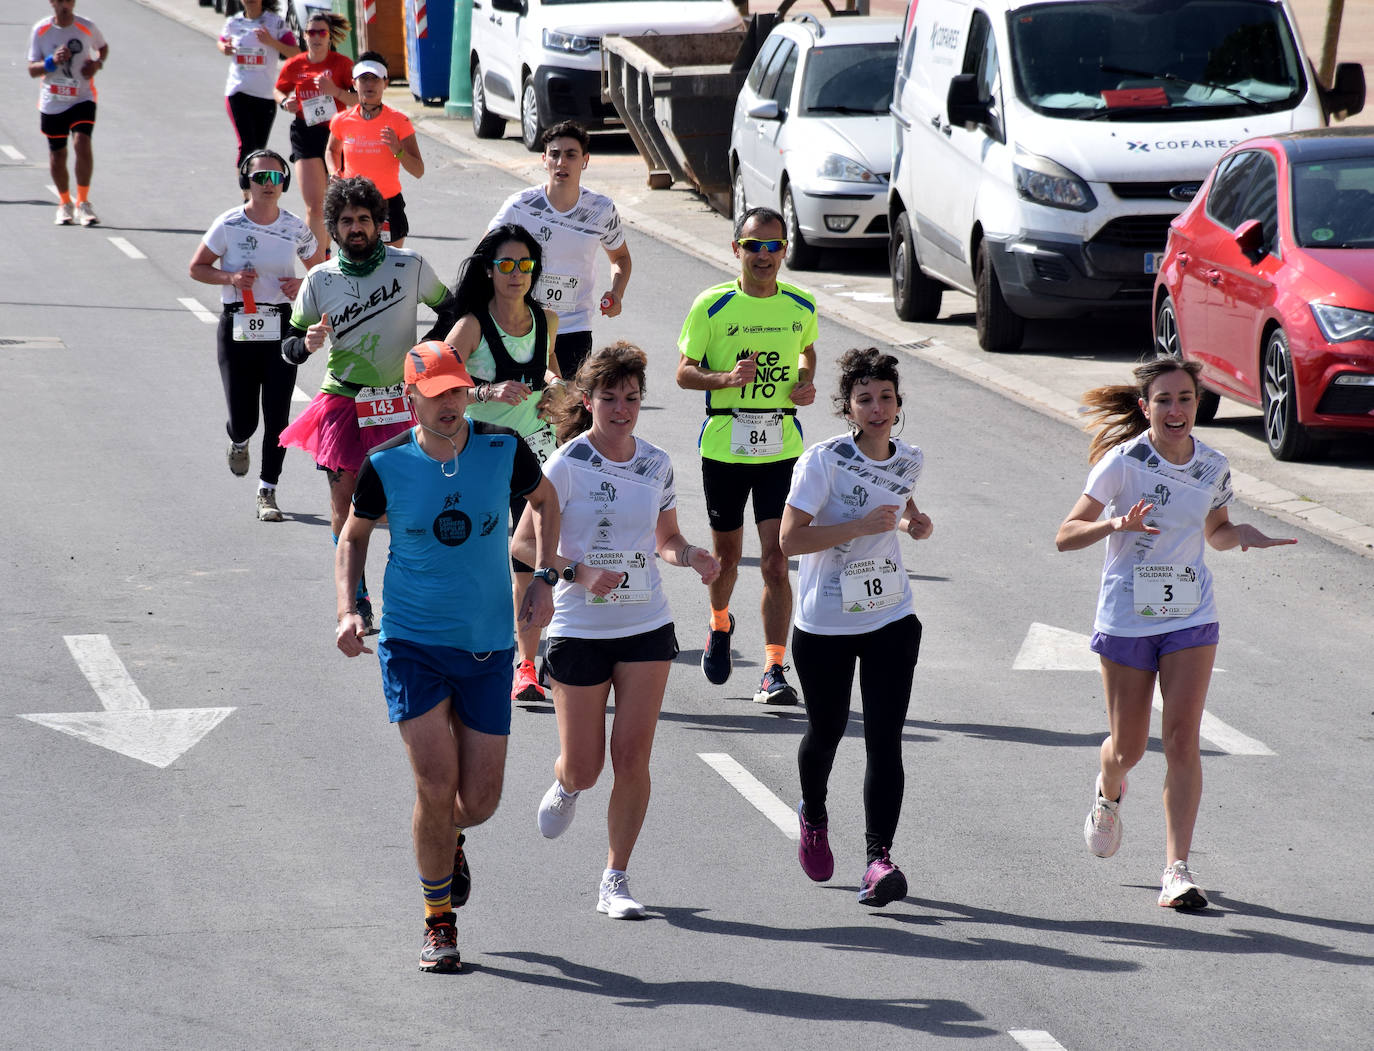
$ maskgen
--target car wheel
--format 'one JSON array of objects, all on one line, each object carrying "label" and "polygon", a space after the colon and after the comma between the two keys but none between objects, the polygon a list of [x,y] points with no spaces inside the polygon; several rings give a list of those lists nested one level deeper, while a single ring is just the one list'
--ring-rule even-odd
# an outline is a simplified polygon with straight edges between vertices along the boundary
[{"label": "car wheel", "polygon": [[1262,405],[1266,439],[1271,453],[1279,461],[1292,461],[1306,459],[1313,451],[1316,444],[1309,429],[1300,423],[1297,416],[1297,394],[1289,342],[1283,329],[1275,329],[1266,340],[1262,361]]},{"label": "car wheel", "polygon": [[523,85],[521,107],[521,137],[523,145],[531,152],[542,152],[542,145],[540,140],[544,130],[538,107],[538,98],[532,78],[527,78]]},{"label": "car wheel", "polygon": [[1013,352],[1020,349],[1024,336],[1024,320],[1012,311],[1005,300],[985,243],[981,242],[978,249],[976,263],[976,330],[980,348],[991,353]]},{"label": "car wheel", "polygon": [[486,139],[500,138],[504,135],[506,124],[505,120],[490,113],[487,108],[482,80],[482,71],[479,63],[474,63],[471,92],[472,96],[471,113],[473,130],[476,137]]},{"label": "car wheel", "polygon": [[807,270],[814,269],[818,262],[819,252],[806,242],[800,228],[792,192],[789,186],[784,191],[782,205],[785,233],[788,242],[785,257],[786,266],[796,270]]},{"label": "car wheel", "polygon": [[732,222],[736,227],[748,208],[742,172],[737,165],[733,174],[731,200],[731,214]]},{"label": "car wheel", "polygon": [[889,243],[894,307],[898,317],[905,321],[932,321],[938,317],[942,299],[943,286],[925,275],[920,269],[908,216],[905,212],[898,215]]},{"label": "car wheel", "polygon": [[[1166,295],[1161,302],[1155,318],[1154,336],[1156,356],[1184,360],[1181,345],[1175,307],[1170,296]],[[1220,398],[1218,394],[1199,385],[1198,405],[1195,420],[1196,424],[1207,425],[1214,421],[1219,406]]]}]

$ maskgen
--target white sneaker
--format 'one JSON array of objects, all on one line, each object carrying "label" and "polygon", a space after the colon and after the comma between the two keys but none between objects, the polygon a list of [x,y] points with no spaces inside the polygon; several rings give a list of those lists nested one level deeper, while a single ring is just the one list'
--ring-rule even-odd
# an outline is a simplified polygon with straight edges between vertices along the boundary
[{"label": "white sneaker", "polygon": [[579,793],[566,793],[556,780],[549,790],[545,793],[538,810],[537,820],[540,833],[546,838],[556,838],[564,832],[575,816],[576,802]]},{"label": "white sneaker", "polygon": [[605,878],[601,882],[596,910],[614,919],[643,919],[646,914],[645,908],[629,894],[627,875],[623,873],[617,873]]},{"label": "white sneaker", "polygon": [[78,204],[76,208],[76,216],[80,224],[85,227],[99,224],[99,219],[88,202],[83,201]]},{"label": "white sneaker", "polygon": [[1126,793],[1127,781],[1123,776],[1119,798],[1115,801],[1104,798],[1101,792],[1101,776],[1099,772],[1095,785],[1093,806],[1084,824],[1084,838],[1091,852],[1099,857],[1108,858],[1116,853],[1122,841],[1123,825],[1119,810]]},{"label": "white sneaker", "polygon": [[1207,907],[1208,901],[1190,872],[1186,861],[1181,860],[1175,862],[1161,874],[1162,887],[1158,902],[1161,907],[1180,909],[1199,909]]},{"label": "white sneaker", "polygon": [[72,203],[68,202],[60,204],[57,208],[54,219],[54,225],[69,225],[73,224],[75,218],[74,207]]}]

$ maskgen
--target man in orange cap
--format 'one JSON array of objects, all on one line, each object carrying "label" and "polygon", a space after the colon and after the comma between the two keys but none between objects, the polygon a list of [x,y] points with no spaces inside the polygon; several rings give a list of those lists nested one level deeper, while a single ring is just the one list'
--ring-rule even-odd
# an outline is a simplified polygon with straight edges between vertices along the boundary
[{"label": "man in orange cap", "polygon": [[[493,815],[500,797],[511,716],[509,689],[514,640],[507,517],[512,496],[523,496],[536,515],[537,566],[546,567],[558,548],[559,514],[556,492],[527,445],[510,429],[467,419],[464,414],[474,382],[454,349],[446,343],[429,341],[415,346],[405,357],[404,379],[418,425],[372,450],[363,463],[336,554],[337,647],[349,657],[371,652],[355,597],[373,527],[384,514],[389,521],[390,549],[383,590],[384,606],[377,646],[391,721],[397,723],[415,777],[414,846],[427,913],[420,970],[450,973],[461,969],[453,910],[466,902],[471,882],[462,833]],[[554,569],[537,570],[519,608],[520,621],[543,626],[551,620]]]}]

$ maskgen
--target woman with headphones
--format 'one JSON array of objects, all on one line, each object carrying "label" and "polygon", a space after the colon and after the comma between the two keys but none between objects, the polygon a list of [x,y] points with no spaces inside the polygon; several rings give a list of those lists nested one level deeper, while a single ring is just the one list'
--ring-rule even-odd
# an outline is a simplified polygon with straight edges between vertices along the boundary
[{"label": "woman with headphones", "polygon": [[902,405],[896,358],[872,348],[855,349],[841,356],[839,391],[834,403],[850,430],[811,447],[797,460],[781,523],[780,544],[786,556],[801,556],[792,650],[809,721],[797,754],[801,786],[799,862],[807,877],[819,883],[831,878],[835,862],[828,843],[827,789],[833,760],[847,724],[854,671],[858,664],[867,764],[863,787],[867,865],[859,893],[859,903],[877,908],[906,896],[906,879],[889,858],[904,796],[902,736],[922,634],[897,532],[920,541],[933,533],[932,519],[918,509],[911,496],[923,468],[922,450],[891,436]]},{"label": "woman with headphones", "polygon": [[281,357],[281,340],[300,281],[297,259],[307,270],[323,260],[324,251],[304,221],[278,205],[291,180],[286,159],[265,148],[248,155],[239,167],[239,186],[247,195],[246,203],[224,212],[211,225],[190,262],[189,273],[194,280],[221,287],[222,310],[217,333],[218,359],[228,410],[228,467],[235,476],[246,476],[250,462],[248,442],[258,428],[260,403],[264,427],[256,516],[267,523],[283,520],[274,494],[286,453],[277,440],[287,423],[297,369]]},{"label": "woman with headphones", "polygon": [[226,83],[226,107],[238,141],[237,163],[242,164],[251,152],[267,147],[277,107],[273,89],[278,58],[290,58],[300,52],[296,40],[283,18],[277,12],[278,0],[242,0],[242,11],[229,17],[217,41],[217,48],[231,60]]}]

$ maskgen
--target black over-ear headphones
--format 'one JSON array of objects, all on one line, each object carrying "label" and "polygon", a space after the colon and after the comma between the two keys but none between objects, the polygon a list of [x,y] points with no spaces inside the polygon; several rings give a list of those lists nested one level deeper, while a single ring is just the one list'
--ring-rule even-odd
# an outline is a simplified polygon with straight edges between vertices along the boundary
[{"label": "black over-ear headphones", "polygon": [[249,170],[253,161],[260,157],[268,157],[281,164],[284,175],[282,186],[283,193],[289,190],[291,181],[291,168],[287,161],[273,150],[265,149],[259,149],[249,154],[239,166],[239,185],[242,190],[249,190],[250,180]]}]

